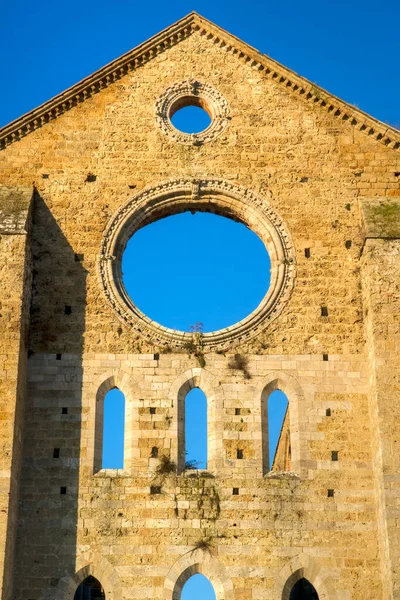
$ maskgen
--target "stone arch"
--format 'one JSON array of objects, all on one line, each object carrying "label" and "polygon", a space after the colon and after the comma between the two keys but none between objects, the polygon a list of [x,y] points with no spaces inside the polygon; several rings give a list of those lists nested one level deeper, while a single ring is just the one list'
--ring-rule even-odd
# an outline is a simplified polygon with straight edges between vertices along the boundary
[{"label": "stone arch", "polygon": [[122,274],[122,257],[128,240],[139,229],[162,218],[190,210],[210,212],[236,220],[244,224],[258,235],[265,245],[271,260],[270,285],[266,294],[254,311],[244,319],[228,328],[202,334],[202,346],[206,349],[228,349],[234,344],[246,342],[268,326],[280,313],[290,298],[294,284],[296,271],[295,248],[289,232],[285,223],[265,198],[248,189],[228,181],[203,178],[196,180],[190,178],[165,181],[141,190],[118,209],[109,222],[105,230],[97,263],[99,280],[106,299],[119,319],[132,331],[152,341],[153,345],[184,350],[185,346],[192,341],[192,333],[167,328],[150,319],[135,305],[125,289]]},{"label": "stone arch", "polygon": [[185,399],[188,392],[194,388],[200,388],[204,393],[207,399],[208,441],[208,463],[207,468],[212,471],[216,469],[221,460],[223,450],[222,435],[222,423],[218,416],[221,412],[223,407],[223,393],[222,388],[217,380],[205,369],[198,367],[187,370],[174,381],[170,389],[169,396],[171,404],[174,408],[175,416],[177,424],[177,437],[176,460],[178,468],[178,473],[182,473],[185,468]]},{"label": "stone arch", "polygon": [[102,556],[88,552],[77,558],[76,573],[68,572],[60,579],[56,589],[54,599],[57,600],[73,600],[76,591],[79,585],[90,575],[96,578],[101,584],[105,592],[106,600],[120,600],[122,597],[122,589],[118,574],[111,564]]},{"label": "stone arch", "polygon": [[291,591],[293,587],[299,579],[306,578],[314,587],[318,594],[319,600],[339,600],[334,587],[332,579],[335,574],[332,570],[322,567],[315,559],[304,553],[295,557],[286,565],[280,570],[276,578],[275,589],[275,598],[282,600],[289,600]]},{"label": "stone arch", "polygon": [[102,461],[103,422],[104,398],[109,391],[116,388],[124,394],[125,400],[125,424],[124,447],[124,471],[131,469],[135,459],[139,458],[139,412],[138,408],[139,390],[138,386],[129,373],[121,369],[111,369],[98,375],[90,386],[87,400],[89,408],[89,427],[87,445],[89,452],[89,457],[95,473],[101,471]]},{"label": "stone arch", "polygon": [[193,551],[189,551],[177,560],[168,572],[164,585],[164,600],[180,600],[182,589],[187,580],[194,574],[199,573],[207,577],[213,586],[217,600],[234,600],[233,585],[224,568],[215,557],[208,552],[201,549],[198,549]]},{"label": "stone arch", "polygon": [[268,418],[267,407],[268,399],[271,393],[276,390],[280,390],[287,396],[288,402],[290,433],[291,455],[291,470],[299,473],[302,459],[300,432],[300,408],[304,397],[304,393],[297,379],[285,372],[281,371],[272,371],[267,376],[256,388],[257,401],[261,398],[261,421],[262,443],[262,451],[263,473],[269,472],[268,428]]}]

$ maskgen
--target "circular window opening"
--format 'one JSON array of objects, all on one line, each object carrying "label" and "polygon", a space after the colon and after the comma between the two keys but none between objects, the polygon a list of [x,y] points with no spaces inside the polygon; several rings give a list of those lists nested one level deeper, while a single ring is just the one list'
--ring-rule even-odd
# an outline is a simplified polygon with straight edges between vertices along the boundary
[{"label": "circular window opening", "polygon": [[270,286],[270,258],[264,245],[258,236],[242,224],[221,216],[200,212],[193,214],[186,212],[158,220],[137,231],[127,243],[122,260],[123,282],[127,293],[135,305],[152,320],[171,329],[189,332],[197,328],[206,333],[226,328],[242,320],[255,310],[265,296]]},{"label": "circular window opening", "polygon": [[171,107],[169,117],[173,126],[178,130],[187,134],[196,134],[200,133],[206,129],[212,124],[212,117],[209,108],[203,99],[194,97],[184,97],[176,101]]}]

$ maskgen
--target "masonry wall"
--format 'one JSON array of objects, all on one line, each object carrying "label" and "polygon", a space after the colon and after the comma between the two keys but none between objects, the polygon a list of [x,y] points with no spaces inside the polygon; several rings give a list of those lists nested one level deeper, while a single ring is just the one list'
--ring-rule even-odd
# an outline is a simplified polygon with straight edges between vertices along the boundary
[{"label": "masonry wall", "polygon": [[367,239],[363,254],[363,269],[365,278],[366,308],[366,330],[370,340],[370,389],[372,414],[376,428],[373,447],[374,462],[376,466],[378,495],[380,540],[384,557],[384,580],[387,597],[398,597],[400,592],[397,568],[399,548],[397,530],[398,504],[398,468],[397,459],[399,395],[398,376],[398,336],[399,330],[397,305],[399,301],[399,246],[397,240],[385,239]]},{"label": "masonry wall", "polygon": [[[78,510],[77,547],[79,555],[90,549],[98,556],[106,558],[119,575],[124,597],[163,598],[165,575],[175,561],[201,543],[209,544],[211,553],[225,568],[226,576],[232,580],[236,598],[277,598],[276,584],[283,570],[297,554],[311,556],[326,573],[325,587],[339,597],[362,598],[366,589],[377,596],[380,592],[378,550],[368,417],[367,379],[362,358],[333,356],[330,363],[317,356],[252,356],[250,362],[251,381],[246,383],[241,375],[234,376],[227,367],[228,358],[209,355],[206,369],[201,369],[185,355],[162,355],[155,361],[153,355],[87,355],[83,361],[82,423]],[[158,460],[150,458],[152,446],[156,446],[161,454],[177,459],[177,405],[175,392],[187,379],[200,386],[218,407],[224,458],[217,467],[204,474],[191,472],[178,476],[156,473]],[[93,475],[93,455],[96,405],[94,399],[101,382],[110,379],[123,391],[133,413],[138,414],[133,438],[139,442],[130,465],[123,471],[101,471]],[[272,473],[263,478],[261,471],[261,393],[272,372],[279,373],[281,387],[290,397],[292,414],[300,416],[292,441],[294,457],[300,456],[300,468],[293,474]],[[68,356],[57,363],[55,355],[41,355],[30,359],[31,401],[53,421],[63,419],[51,398],[44,400],[50,381],[54,390],[61,386],[66,374],[73,372],[74,358]],[[70,483],[64,474],[72,450],[63,443],[60,460],[51,459],[51,440],[46,447],[41,441],[42,465],[48,465],[48,474],[59,464],[57,480],[43,482],[51,492],[54,503],[51,521],[59,533],[75,500],[76,488],[69,486],[66,496],[60,496],[58,485]],[[49,514],[48,510],[35,518],[35,540],[41,539]],[[298,382],[303,395],[298,397],[291,389],[292,379]],[[248,411],[248,416],[233,416],[237,407]],[[236,460],[237,447],[244,448],[244,460]],[[331,450],[339,451],[339,462],[331,462]],[[29,546],[30,529],[24,532],[23,545]],[[55,597],[50,584],[44,598]],[[327,489],[334,489],[335,497],[327,498]],[[38,422],[31,423],[31,435],[37,430]],[[326,417],[326,408],[331,408],[331,417]],[[292,368],[282,368],[289,360]],[[150,414],[150,407],[156,408],[156,414]],[[233,496],[233,488],[238,488],[239,494]],[[53,564],[52,575],[58,572]]]},{"label": "masonry wall", "polygon": [[[287,581],[301,572],[315,585],[320,599],[398,598],[396,564],[392,563],[394,592],[388,589],[386,572],[387,541],[381,524],[387,520],[377,493],[380,479],[376,448],[382,441],[376,425],[368,359],[372,339],[365,336],[360,261],[364,238],[360,205],[361,197],[399,196],[398,154],[331,114],[316,107],[196,31],[170,49],[0,153],[0,178],[10,186],[36,184],[32,238],[33,270],[27,410],[25,417],[24,456],[13,599],[20,600],[70,599],[85,574],[92,573],[104,584],[107,599],[179,598],[179,576],[201,570],[212,580],[219,599],[269,600],[288,597]],[[166,354],[150,341],[135,335],[117,318],[99,286],[97,263],[104,229],[117,208],[143,187],[178,178],[221,178],[260,193],[283,218],[295,244],[297,271],[292,297],[280,316],[254,340],[223,355],[206,352],[203,370],[195,357],[182,352]],[[192,77],[211,84],[225,96],[230,110],[229,126],[216,140],[198,147],[177,144],[162,133],[155,121],[155,102],[168,85]],[[208,397],[211,433],[210,475],[187,473],[165,476],[156,473],[158,461],[149,456],[153,445],[176,462],[178,458],[179,396],[191,386],[200,386]],[[263,475],[262,456],[261,400],[264,388],[275,381],[289,398],[293,473]],[[118,386],[127,398],[126,468],[121,472],[95,471],[96,417],[107,389]],[[227,366],[234,351],[248,356],[250,379]],[[238,445],[245,451],[243,461],[235,458]],[[327,317],[320,316],[322,306],[329,308]],[[60,448],[60,458],[53,458],[54,448]],[[235,407],[247,412],[235,417]],[[12,598],[6,589],[3,600]]]},{"label": "masonry wall", "polygon": [[33,190],[29,188],[16,189],[0,186],[0,311],[1,317],[0,340],[0,410],[1,417],[0,440],[0,585],[4,599],[10,597],[12,588],[14,550],[15,546],[18,498],[23,430],[23,421],[27,376],[26,368],[31,284],[30,223],[30,203]]}]

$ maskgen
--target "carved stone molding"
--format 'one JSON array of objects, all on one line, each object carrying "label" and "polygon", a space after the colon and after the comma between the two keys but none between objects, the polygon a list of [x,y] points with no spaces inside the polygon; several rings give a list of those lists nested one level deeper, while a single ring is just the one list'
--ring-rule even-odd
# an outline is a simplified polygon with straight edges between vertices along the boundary
[{"label": "carved stone molding", "polygon": [[234,593],[232,581],[225,567],[220,563],[218,559],[209,552],[202,549],[195,548],[191,551],[186,553],[174,562],[167,574],[164,583],[164,600],[179,600],[184,586],[190,577],[198,573],[202,574],[209,580],[213,587],[216,600],[234,600]]},{"label": "carved stone molding", "polygon": [[[210,85],[192,79],[175,83],[165,90],[156,103],[156,120],[163,133],[176,142],[188,145],[201,145],[214,139],[225,129],[228,123],[229,106],[226,100],[217,89]],[[175,128],[171,121],[172,116],[176,111],[186,106],[197,106],[203,108],[209,115],[211,119],[210,125],[202,132],[191,134],[185,133]]]},{"label": "carved stone molding", "polygon": [[215,213],[241,222],[255,232],[265,244],[271,260],[271,277],[269,290],[256,309],[244,319],[229,327],[202,335],[202,343],[206,349],[227,349],[233,345],[246,342],[257,334],[279,315],[291,296],[295,275],[295,253],[291,237],[282,219],[263,197],[247,189],[220,179],[203,179],[199,180],[177,179],[144,189],[123,205],[111,219],[104,233],[98,264],[99,279],[106,298],[123,323],[155,345],[180,348],[191,339],[192,334],[167,328],[150,319],[135,306],[124,287],[121,268],[123,252],[130,237],[139,229],[161,218],[191,210]]}]

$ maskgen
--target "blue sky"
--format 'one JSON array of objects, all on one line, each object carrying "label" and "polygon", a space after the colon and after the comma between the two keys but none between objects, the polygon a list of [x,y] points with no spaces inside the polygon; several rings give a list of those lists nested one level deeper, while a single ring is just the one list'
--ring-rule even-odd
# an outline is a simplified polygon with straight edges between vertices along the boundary
[{"label": "blue sky", "polygon": [[125,399],[123,394],[119,389],[114,389],[108,392],[104,400],[103,431],[103,446],[102,469],[122,469],[124,466],[124,447],[125,425]]},{"label": "blue sky", "polygon": [[267,251],[258,236],[241,224],[213,214],[187,212],[160,220],[138,231],[129,241],[123,257],[122,267],[124,284],[131,298],[140,309],[151,318],[170,328],[188,331],[197,321],[204,324],[204,333],[229,326],[244,318],[256,308],[268,290],[270,279],[270,261]]},{"label": "blue sky", "polygon": [[208,579],[204,576],[200,574],[195,574],[186,582],[184,586],[182,591],[181,600],[215,600],[215,593],[211,584]]},{"label": "blue sky", "polygon": [[251,4],[245,2],[204,0],[164,2],[140,2],[129,0],[72,0],[67,4],[42,1],[15,0],[2,3],[0,26],[0,61],[2,76],[2,92],[0,96],[0,124],[5,124],[55,95],[160,31],[192,10],[196,11],[260,50],[347,101],[354,104],[385,122],[396,123],[400,121],[398,98],[400,89],[400,80],[398,76],[400,4],[397,0],[338,0],[334,5],[318,0],[289,1],[252,0]]}]

